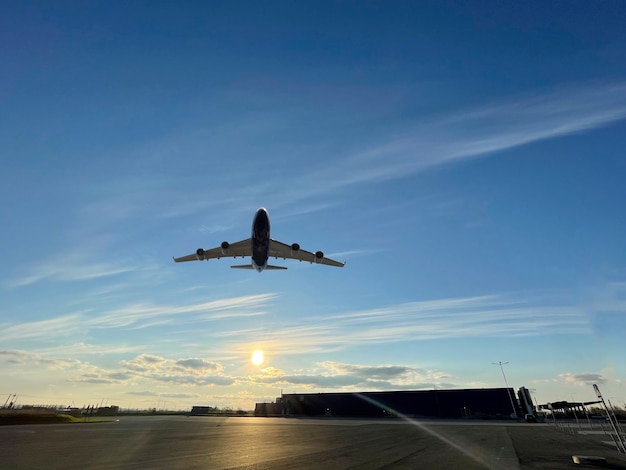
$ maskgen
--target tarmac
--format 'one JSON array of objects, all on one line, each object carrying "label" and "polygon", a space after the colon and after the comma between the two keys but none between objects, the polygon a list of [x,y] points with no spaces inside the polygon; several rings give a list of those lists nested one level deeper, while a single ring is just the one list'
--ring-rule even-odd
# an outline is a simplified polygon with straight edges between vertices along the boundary
[{"label": "tarmac", "polygon": [[285,418],[156,416],[152,417],[121,417],[117,421],[102,423],[0,426],[0,469],[187,469],[388,469],[490,469],[499,470],[593,468],[598,466],[574,463],[573,455],[603,457],[607,463],[601,468],[626,469],[626,455],[618,453],[609,436],[602,434],[574,434],[560,430],[549,424],[532,424],[508,421],[470,421],[381,419]]}]

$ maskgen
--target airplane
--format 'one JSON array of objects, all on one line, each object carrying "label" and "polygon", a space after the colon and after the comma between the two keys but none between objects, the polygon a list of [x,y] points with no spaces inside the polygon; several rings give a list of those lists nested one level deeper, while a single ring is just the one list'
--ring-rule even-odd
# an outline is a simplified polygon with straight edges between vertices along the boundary
[{"label": "airplane", "polygon": [[231,244],[224,240],[219,247],[206,250],[198,248],[194,254],[172,259],[176,262],[199,261],[213,259],[219,259],[223,257],[251,257],[251,264],[234,265],[230,268],[245,269],[253,269],[260,273],[265,269],[272,270],[284,270],[288,267],[267,264],[270,257],[287,259],[287,258],[338,267],[342,267],[346,264],[325,257],[321,250],[314,253],[301,249],[299,244],[295,243],[289,245],[270,238],[270,223],[268,211],[262,207],[256,211],[253,220],[251,237]]}]

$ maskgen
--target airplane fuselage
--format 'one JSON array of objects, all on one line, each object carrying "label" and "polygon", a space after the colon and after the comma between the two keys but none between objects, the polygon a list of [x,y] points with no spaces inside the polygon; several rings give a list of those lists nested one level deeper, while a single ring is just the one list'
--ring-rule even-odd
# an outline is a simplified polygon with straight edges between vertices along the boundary
[{"label": "airplane fuselage", "polygon": [[313,252],[301,249],[298,243],[289,244],[270,238],[270,223],[268,211],[263,207],[259,207],[253,217],[250,237],[233,243],[224,241],[216,247],[205,249],[201,247],[191,254],[173,259],[177,262],[202,261],[224,258],[240,258],[251,257],[251,262],[239,265],[232,265],[231,268],[253,270],[260,272],[266,270],[286,270],[288,267],[269,264],[270,257],[277,259],[292,259],[313,264],[323,264],[342,268],[345,264],[325,257],[322,251]]},{"label": "airplane fuselage", "polygon": [[256,212],[252,223],[251,246],[251,260],[253,268],[260,273],[267,266],[269,254],[270,236],[270,224],[268,212],[265,208],[259,208]]}]

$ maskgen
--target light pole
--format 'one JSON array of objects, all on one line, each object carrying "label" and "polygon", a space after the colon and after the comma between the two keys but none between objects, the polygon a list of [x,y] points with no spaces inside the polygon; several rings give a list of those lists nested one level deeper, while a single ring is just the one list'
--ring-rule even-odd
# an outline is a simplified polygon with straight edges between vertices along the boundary
[{"label": "light pole", "polygon": [[507,393],[509,397],[511,404],[513,412],[517,419],[517,412],[514,404],[513,399],[510,393],[509,386],[504,372],[503,365],[508,364],[508,360],[507,362],[498,361],[500,362],[495,363],[491,363],[494,365],[498,365],[500,366],[507,390]]}]

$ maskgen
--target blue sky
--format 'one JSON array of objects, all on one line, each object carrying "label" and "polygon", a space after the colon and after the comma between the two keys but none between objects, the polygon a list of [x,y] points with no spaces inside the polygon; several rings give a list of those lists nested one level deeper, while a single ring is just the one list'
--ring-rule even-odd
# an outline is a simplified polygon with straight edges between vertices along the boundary
[{"label": "blue sky", "polygon": [[[532,388],[539,402],[594,399],[593,382],[616,404],[626,403],[626,253],[625,180],[626,112],[625,11],[621,2],[315,2],[88,2],[10,2],[3,5],[0,23],[0,196],[0,247],[0,395],[18,394],[18,402],[81,405],[105,401],[122,406],[185,408],[195,404],[251,408],[284,392],[308,392],[487,387],[504,386],[497,361],[504,361],[509,385]],[[253,213],[261,205],[270,211],[273,238],[348,262],[343,269],[284,261],[287,271],[257,273],[230,269],[231,260],[176,264],[170,258],[248,237]],[[249,359],[257,348],[265,352],[264,364],[254,366]]]}]

